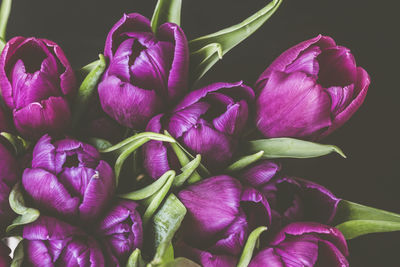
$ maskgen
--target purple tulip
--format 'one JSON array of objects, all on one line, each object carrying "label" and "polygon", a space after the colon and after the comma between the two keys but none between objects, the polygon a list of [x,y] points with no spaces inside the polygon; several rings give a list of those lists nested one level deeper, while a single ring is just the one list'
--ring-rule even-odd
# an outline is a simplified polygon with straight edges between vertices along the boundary
[{"label": "purple tulip", "polygon": [[9,205],[9,195],[13,186],[17,182],[18,176],[18,165],[16,160],[14,157],[6,147],[0,143],[0,232],[1,234],[10,223],[15,216],[11,209]]},{"label": "purple tulip", "polygon": [[100,156],[97,150],[93,147],[87,144],[69,138],[57,141],[52,140],[51,136],[45,135],[38,142],[33,151],[32,164],[32,168],[25,169],[22,179],[23,186],[28,194],[36,205],[54,214],[60,215],[71,220],[77,219],[77,217],[86,222],[94,219],[103,211],[115,192],[115,179],[113,171],[107,162],[100,160]]},{"label": "purple tulip", "polygon": [[187,89],[189,51],[186,38],[182,30],[178,25],[171,23],[166,23],[160,26],[156,34],[152,32],[149,20],[141,15],[133,13],[124,16],[114,25],[107,37],[104,54],[109,58],[110,63],[98,88],[101,104],[105,112],[121,124],[127,127],[137,129],[144,128],[151,117],[158,113],[163,111],[185,93]]},{"label": "purple tulip", "polygon": [[74,73],[64,53],[58,45],[51,41],[44,39],[16,37],[7,42],[0,59],[0,85],[5,103],[13,112],[14,123],[18,131],[26,137],[31,139],[41,137],[44,133],[57,134],[63,133],[69,125],[71,114],[68,100],[75,94],[76,84]]},{"label": "purple tulip", "polygon": [[269,226],[270,222],[270,208],[265,198],[256,190],[250,187],[243,187],[239,181],[229,176],[223,175],[209,178],[190,186],[179,192],[178,196],[187,209],[187,214],[183,222],[181,229],[182,240],[178,242],[176,248],[178,255],[188,257],[204,266],[234,266],[238,258],[250,232],[257,227],[262,225]]},{"label": "purple tulip", "polygon": [[271,207],[274,227],[280,227],[289,223],[299,221],[312,221],[327,224],[331,223],[335,215],[340,199],[336,198],[329,190],[318,184],[299,178],[283,177],[277,174],[280,168],[276,163],[266,160],[247,168],[237,176],[259,190],[266,198]]},{"label": "purple tulip", "polygon": [[[149,123],[146,129],[147,131],[160,132],[165,129],[193,154],[201,154],[206,166],[212,170],[221,169],[227,165],[235,152],[238,139],[245,127],[249,116],[249,108],[253,101],[254,97],[254,93],[252,89],[241,82],[235,83],[216,83],[189,93],[175,108],[170,115],[156,115]],[[150,176],[156,179],[170,169],[176,169],[175,158],[168,145],[157,141],[151,141],[144,146],[144,165]]]},{"label": "purple tulip", "polygon": [[10,248],[6,246],[3,242],[0,241],[0,266],[3,267],[10,266],[11,260],[10,256],[9,256],[11,252]]},{"label": "purple tulip", "polygon": [[341,267],[350,266],[346,258],[348,255],[348,250],[346,242],[342,234],[336,228],[316,223],[292,223],[281,230],[250,262],[249,267],[268,266],[299,266],[332,267]]},{"label": "purple tulip", "polygon": [[125,201],[121,200],[111,207],[111,208],[106,214],[100,223],[96,230],[98,234],[104,242],[105,246],[108,246],[112,255],[122,263],[126,262],[131,253],[137,248],[141,248],[143,240],[143,236],[142,221],[139,213],[137,210],[138,204],[132,201]]},{"label": "purple tulip", "polygon": [[105,266],[105,262],[102,250],[94,238],[91,237],[78,228],[52,217],[41,216],[34,222],[23,227],[24,249],[24,262],[31,266],[86,266]]},{"label": "purple tulip", "polygon": [[256,124],[258,128],[265,137],[293,137],[316,140],[329,134],[346,122],[360,106],[364,100],[370,83],[370,78],[364,69],[356,66],[355,60],[349,49],[341,46],[337,46],[332,38],[320,35],[312,39],[303,42],[289,49],[279,56],[261,75],[256,83],[255,89],[258,95],[256,106],[257,110],[256,119]]}]

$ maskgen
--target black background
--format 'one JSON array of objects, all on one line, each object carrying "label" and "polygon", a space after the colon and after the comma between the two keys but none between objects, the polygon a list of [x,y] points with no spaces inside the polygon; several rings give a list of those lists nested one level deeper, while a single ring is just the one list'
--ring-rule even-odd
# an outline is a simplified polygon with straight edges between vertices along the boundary
[{"label": "black background", "polygon": [[[204,83],[219,81],[233,81],[241,79],[252,85],[260,73],[282,52],[293,45],[315,36],[319,33],[333,37],[337,43],[349,47],[355,56],[358,65],[363,67],[369,72],[372,82],[365,103],[349,122],[322,142],[339,145],[347,153],[348,159],[343,159],[336,155],[332,155],[316,159],[298,160],[284,160],[284,169],[289,174],[317,181],[330,189],[339,197],[367,205],[400,213],[400,170],[399,111],[399,44],[398,13],[394,1],[346,0],[285,0],[278,12],[254,34],[225,56],[204,79]],[[8,28],[8,38],[17,35],[47,38],[55,41],[64,49],[73,66],[77,68],[97,59],[97,55],[103,51],[104,43],[107,32],[123,13],[138,12],[150,18],[157,0],[15,0]],[[183,0],[182,15],[182,26],[189,40],[239,22],[264,6],[268,2],[261,0]],[[399,266],[400,232],[373,234],[349,241],[351,266]]]}]

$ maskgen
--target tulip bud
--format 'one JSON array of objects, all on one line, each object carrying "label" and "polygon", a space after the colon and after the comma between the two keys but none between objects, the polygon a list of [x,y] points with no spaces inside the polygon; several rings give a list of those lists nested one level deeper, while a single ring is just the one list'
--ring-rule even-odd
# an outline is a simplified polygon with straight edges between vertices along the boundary
[{"label": "tulip bud", "polygon": [[152,32],[149,20],[141,15],[133,13],[124,16],[114,25],[107,37],[104,54],[111,61],[98,88],[101,105],[104,111],[121,124],[127,127],[137,129],[144,128],[151,117],[162,111],[184,94],[187,89],[189,51],[186,38],[182,30],[178,25],[171,23],[166,23],[160,26],[156,34]]},{"label": "tulip bud", "polygon": [[178,196],[187,209],[187,214],[182,225],[182,241],[178,242],[177,253],[182,256],[190,255],[192,259],[205,266],[215,266],[214,263],[219,262],[220,264],[236,262],[240,254],[250,232],[260,225],[269,226],[270,222],[270,208],[264,197],[255,189],[248,187],[243,187],[240,182],[229,176],[222,175],[209,178],[190,186],[179,192]]},{"label": "tulip bud", "polygon": [[[249,112],[249,106],[251,106],[254,98],[254,93],[252,89],[241,82],[235,83],[216,83],[197,90],[190,93],[175,107],[171,114],[155,116],[149,123],[146,129],[148,131],[160,132],[165,129],[193,154],[201,154],[204,163],[210,170],[222,169],[228,164],[236,150],[237,142],[239,137],[247,123]],[[174,157],[169,157],[167,145],[157,141],[152,141],[144,145],[144,165],[150,176],[156,179],[170,169],[174,169]]]},{"label": "tulip bud", "polygon": [[24,226],[23,232],[24,256],[24,263],[30,266],[97,266],[101,267],[106,265],[102,251],[95,239],[85,233],[80,229],[52,217],[41,216],[34,222]]},{"label": "tulip bud", "polygon": [[249,267],[268,266],[299,266],[334,267],[341,267],[350,266],[346,258],[348,255],[348,248],[344,236],[335,228],[320,224],[303,222],[305,223],[292,223],[281,230],[250,262]]},{"label": "tulip bud", "polygon": [[256,83],[255,88],[258,95],[256,106],[257,110],[256,119],[256,124],[258,128],[265,137],[294,137],[308,139],[319,139],[329,134],[346,122],[360,106],[364,100],[370,83],[370,78],[364,69],[356,66],[355,60],[349,49],[335,44],[334,40],[329,37],[319,35],[312,39],[303,42],[289,49],[279,56],[261,75]]},{"label": "tulip bud", "polygon": [[23,187],[36,205],[53,213],[72,220],[78,217],[84,221],[89,221],[95,219],[104,209],[114,194],[115,188],[115,179],[113,171],[107,162],[101,160],[98,152],[94,147],[70,138],[55,141],[48,135],[44,135],[38,142],[33,151],[32,164],[32,168],[25,169],[22,179]]},{"label": "tulip bud", "polygon": [[131,253],[137,248],[141,248],[143,240],[143,236],[142,221],[139,213],[137,210],[138,204],[132,201],[124,201],[120,200],[112,206],[103,218],[96,230],[98,234],[104,242],[105,245],[109,247],[111,252],[116,259],[118,259],[121,264],[126,262]]},{"label": "tulip bud", "polygon": [[68,99],[72,97],[75,91],[75,78],[73,70],[60,47],[53,42],[45,39],[16,37],[7,42],[0,59],[0,85],[5,103],[13,112],[14,123],[17,129],[23,136],[33,139],[38,138],[45,133],[58,134],[63,133],[69,125],[71,114]]},{"label": "tulip bud", "polygon": [[11,260],[10,256],[9,256],[11,252],[10,248],[6,246],[3,242],[0,241],[0,266],[5,266],[3,267],[10,266]]},{"label": "tulip bud", "polygon": [[242,171],[238,176],[243,181],[245,181],[259,190],[266,198],[271,208],[274,228],[279,228],[289,223],[299,221],[312,221],[327,224],[331,223],[335,215],[340,199],[336,198],[329,190],[324,187],[313,182],[298,178],[284,177],[276,175],[280,168],[276,163],[266,160],[253,165]]},{"label": "tulip bud", "polygon": [[14,157],[6,147],[0,143],[0,233],[4,232],[6,227],[10,224],[15,215],[11,209],[9,205],[9,195],[13,186],[17,182],[18,176],[18,165],[16,160]]}]

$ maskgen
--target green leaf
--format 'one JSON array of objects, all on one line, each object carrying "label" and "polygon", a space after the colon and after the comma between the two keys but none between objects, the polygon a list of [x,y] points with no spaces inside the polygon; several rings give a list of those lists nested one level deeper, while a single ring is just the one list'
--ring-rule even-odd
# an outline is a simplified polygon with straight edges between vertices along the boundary
[{"label": "green leaf", "polygon": [[93,146],[99,151],[105,150],[111,147],[113,145],[110,142],[104,139],[93,137],[92,137],[87,140],[87,143],[91,144]]},{"label": "green leaf", "polygon": [[373,233],[385,232],[400,231],[400,215],[398,214],[378,209],[351,202],[346,200],[341,200],[338,206],[337,212],[335,216],[334,223],[338,229],[342,232],[346,239],[352,239],[362,235]]},{"label": "green leaf", "polygon": [[126,267],[145,267],[146,265],[146,264],[141,255],[141,253],[140,249],[136,248],[131,254],[127,262]]},{"label": "green leaf", "polygon": [[251,155],[245,156],[241,158],[227,167],[226,172],[233,173],[241,170],[262,158],[264,151],[260,151],[256,153]]},{"label": "green leaf", "polygon": [[18,226],[28,224],[35,221],[40,215],[40,213],[37,209],[26,207],[23,197],[22,187],[20,182],[16,183],[18,184],[15,184],[9,196],[9,203],[12,210],[19,215],[13,220],[12,224],[7,227],[6,232],[8,233],[13,229]]},{"label": "green leaf", "polygon": [[202,266],[186,258],[180,257],[179,257],[174,260],[164,264],[160,265],[160,267],[200,267]]},{"label": "green leaf", "polygon": [[86,111],[89,103],[91,99],[95,93],[97,88],[97,85],[102,75],[105,70],[107,64],[104,55],[100,54],[96,65],[90,72],[83,81],[80,86],[76,97],[73,105],[72,126],[77,128],[79,120]]},{"label": "green leaf", "polygon": [[257,152],[261,150],[264,151],[263,158],[271,159],[274,158],[310,158],[317,157],[329,154],[333,152],[337,153],[343,157],[346,158],[345,154],[337,146],[331,145],[320,144],[302,140],[291,138],[272,138],[270,139],[266,139],[251,141],[249,143],[249,148],[250,152]]},{"label": "green leaf", "polygon": [[175,187],[179,187],[182,186],[189,177],[191,178],[191,182],[193,183],[198,181],[202,179],[201,178],[200,176],[199,179],[195,181],[193,177],[195,177],[193,174],[196,170],[199,165],[200,165],[201,159],[201,155],[198,154],[195,159],[194,159],[187,164],[183,167],[181,169],[182,173],[176,177],[173,184]]},{"label": "green leaf", "polygon": [[100,63],[101,59],[96,60],[86,65],[77,71],[78,78],[82,79],[83,80],[96,66]]},{"label": "green leaf", "polygon": [[21,267],[23,263],[24,258],[24,254],[23,241],[22,237],[19,238],[21,239],[20,241],[15,249],[11,263],[10,267]]},{"label": "green leaf", "polygon": [[16,136],[12,134],[5,132],[1,132],[0,135],[2,136],[10,143],[14,150],[16,156],[19,156],[25,154],[25,153],[29,148],[31,143],[28,141],[19,136]]},{"label": "green leaf", "polygon": [[153,16],[151,20],[151,24],[152,30],[156,33],[158,28],[163,24],[167,22],[171,22],[180,25],[182,0],[158,0],[157,4],[154,11]]},{"label": "green leaf", "polygon": [[237,267],[247,267],[250,262],[255,248],[258,241],[259,237],[262,233],[263,232],[267,230],[267,227],[265,227],[261,226],[252,231],[247,240],[242,252],[241,256],[237,265]]},{"label": "green leaf", "polygon": [[[167,258],[171,258],[171,243],[172,239],[179,228],[182,222],[187,211],[185,207],[174,194],[170,194],[163,205],[160,209],[154,216],[152,225],[153,229],[155,243],[154,246],[156,248],[156,252],[154,257],[151,263],[153,265],[157,265],[161,264],[167,260]],[[165,257],[165,254],[169,254],[169,257]]]},{"label": "green leaf", "polygon": [[119,198],[134,200],[134,201],[141,200],[145,199],[151,196],[161,189],[164,184],[165,186],[165,184],[170,177],[171,176],[171,172],[166,172],[159,178],[151,184],[143,188],[129,193],[118,195]]},{"label": "green leaf", "polygon": [[12,0],[2,0],[1,6],[0,9],[0,37],[2,41],[5,41],[6,39],[6,33],[7,25],[10,13],[11,12]]},{"label": "green leaf", "polygon": [[143,224],[145,226],[146,226],[151,218],[158,208],[168,192],[172,185],[173,181],[175,177],[175,171],[171,170],[166,172],[166,173],[169,177],[164,185],[158,192],[154,194],[149,198],[145,200],[144,201],[145,206],[147,206],[146,210],[142,218]]},{"label": "green leaf", "polygon": [[[189,49],[191,53],[190,64],[190,73],[192,73],[191,82],[193,83],[200,79],[221,57],[234,47],[251,35],[267,21],[278,8],[282,1],[283,0],[272,0],[263,8],[245,20],[240,23],[214,33],[189,41]],[[205,52],[205,47],[208,47]]]}]

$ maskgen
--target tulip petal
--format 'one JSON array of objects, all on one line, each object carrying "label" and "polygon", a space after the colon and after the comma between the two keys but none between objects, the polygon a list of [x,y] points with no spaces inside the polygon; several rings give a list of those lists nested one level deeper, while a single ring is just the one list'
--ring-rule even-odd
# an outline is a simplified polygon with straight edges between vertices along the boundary
[{"label": "tulip petal", "polygon": [[317,46],[311,46],[300,53],[296,60],[291,63],[285,68],[284,72],[289,73],[300,71],[305,73],[311,77],[318,79],[319,65],[317,60],[317,56],[321,54],[321,49]]},{"label": "tulip petal", "polygon": [[124,14],[122,18],[114,25],[110,31],[107,36],[104,52],[103,54],[111,60],[113,57],[115,52],[118,47],[126,38],[124,34],[126,32],[152,32],[149,20],[143,16],[139,14],[135,13],[129,14]]},{"label": "tulip petal", "polygon": [[248,117],[248,106],[245,100],[241,100],[240,102],[228,106],[226,112],[221,115],[213,120],[213,124],[214,128],[220,131],[229,135],[234,135],[240,133],[246,125]]},{"label": "tulip petal", "polygon": [[186,132],[182,137],[183,142],[188,149],[195,154],[201,154],[206,166],[212,169],[220,169],[226,166],[229,162],[233,155],[236,144],[235,140],[233,138],[215,130],[211,127],[204,120],[200,120],[198,124],[195,125]]},{"label": "tulip petal", "polygon": [[330,98],[315,81],[302,72],[296,72],[291,74],[287,74],[280,72],[273,72],[268,82],[262,91],[257,101],[257,110],[256,123],[259,130],[267,137],[297,137],[310,138],[318,132],[327,128],[331,125],[330,110]]},{"label": "tulip petal", "polygon": [[[129,62],[133,53],[139,54],[142,49],[137,45],[134,39],[128,39],[123,41],[120,45],[116,51],[114,58],[110,61],[108,69],[106,71],[106,75],[115,75],[120,79],[125,82],[130,82],[131,74],[130,76]],[[140,51],[134,51],[138,49]]]},{"label": "tulip petal", "polygon": [[38,266],[40,262],[40,266],[48,267],[52,267],[54,266],[53,259],[44,241],[24,241],[24,246],[25,246],[24,250],[27,251],[25,258],[26,261],[34,266]]},{"label": "tulip petal", "polygon": [[300,43],[287,50],[278,57],[272,63],[260,76],[257,81],[254,89],[258,92],[265,86],[266,80],[270,78],[273,72],[284,72],[287,66],[295,61],[303,51],[307,50],[310,46],[316,45],[322,49],[337,46],[332,38],[326,36],[318,35],[318,36]]},{"label": "tulip petal", "polygon": [[[202,239],[209,235],[212,235],[217,233],[231,224],[236,218],[236,216],[239,212],[239,205],[241,190],[241,184],[236,180],[228,176],[223,175],[219,176],[216,176],[199,182],[179,192],[178,196],[187,209],[187,220],[189,221],[186,225],[190,226],[188,234],[196,236],[193,240]],[[197,231],[193,232],[194,227]]]},{"label": "tulip petal", "polygon": [[157,34],[157,38],[162,41],[167,41],[175,44],[174,49],[172,65],[169,73],[168,82],[168,96],[170,100],[174,100],[183,95],[184,92],[187,91],[188,81],[189,57],[189,53],[188,42],[184,33],[182,29],[178,25],[171,23],[165,23],[158,28]]},{"label": "tulip petal", "polygon": [[49,99],[41,101],[40,103],[34,102],[19,110],[14,110],[14,122],[17,129],[21,134],[31,139],[34,138],[38,138],[45,133],[54,134],[59,134],[65,131],[65,129],[69,126],[71,115],[69,106],[66,100],[60,97],[50,97]]},{"label": "tulip petal", "polygon": [[77,215],[78,207],[80,202],[79,197],[71,195],[65,188],[58,180],[56,176],[44,170],[40,169],[25,169],[23,174],[22,181],[24,188],[28,194],[32,197],[33,201],[38,205],[52,212],[55,212],[63,215],[64,216],[73,215]]},{"label": "tulip petal", "polygon": [[266,198],[259,191],[255,189],[250,187],[246,187],[243,191],[241,197],[241,206],[245,212],[247,217],[247,221],[249,225],[250,230],[252,230],[259,226],[269,226],[271,223],[271,209],[269,204]]},{"label": "tulip petal", "polygon": [[[143,153],[143,165],[147,172],[153,179],[157,179],[166,172],[171,169],[169,162],[169,157],[166,145],[162,142],[152,140],[143,145],[142,149]],[[151,119],[146,128],[146,131],[152,131],[150,132],[160,133],[162,129],[161,123],[161,119],[163,116],[163,114],[159,114]]]},{"label": "tulip petal", "polygon": [[281,166],[278,164],[274,162],[268,160],[264,160],[248,168],[241,172],[238,176],[239,177],[243,180],[244,180],[252,186],[254,187],[258,187],[263,185],[269,182],[280,170]]},{"label": "tulip petal", "polygon": [[293,237],[289,236],[285,241],[278,245],[275,250],[281,257],[283,261],[288,262],[296,262],[300,266],[314,266],[319,256],[318,249],[318,238],[311,235],[303,235],[301,236],[295,236]]},{"label": "tulip petal", "polygon": [[280,267],[299,267],[301,266],[291,265],[287,265],[276,251],[274,248],[267,248],[262,250],[250,261],[249,267],[269,266]]},{"label": "tulip petal", "polygon": [[99,84],[98,89],[99,95],[103,110],[109,115],[123,125],[131,128],[138,129],[143,128],[149,119],[160,110],[162,109],[163,105],[161,98],[156,95],[155,91],[145,90],[127,83],[123,82],[115,76],[108,76]]},{"label": "tulip petal", "polygon": [[33,150],[32,163],[32,168],[41,168],[49,172],[58,174],[62,168],[62,163],[56,161],[56,153],[54,145],[53,146],[51,137],[47,134],[39,139]]}]

